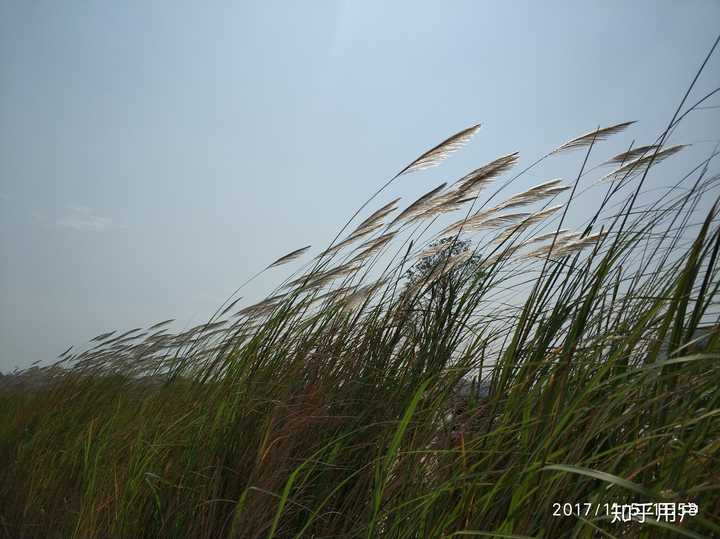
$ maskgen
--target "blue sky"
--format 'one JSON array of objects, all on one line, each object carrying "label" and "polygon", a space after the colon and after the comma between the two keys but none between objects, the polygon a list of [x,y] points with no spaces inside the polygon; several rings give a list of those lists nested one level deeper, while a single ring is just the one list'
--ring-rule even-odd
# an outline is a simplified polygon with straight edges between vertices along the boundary
[{"label": "blue sky", "polygon": [[[480,121],[484,125],[472,143],[440,169],[404,177],[382,201],[400,194],[405,202],[500,155],[520,150],[524,165],[568,139],[597,127],[627,120],[639,121],[619,144],[652,142],[665,126],[720,29],[720,3],[713,1],[470,2],[390,2],[365,0],[294,2],[100,2],[0,1],[0,372],[53,356],[108,329],[128,329],[175,316],[180,327],[202,321],[247,277],[287,251],[312,243],[319,251],[367,196],[414,157],[452,133]],[[720,108],[693,114],[675,136],[678,142],[693,142],[685,168],[707,155],[718,138]],[[713,58],[693,93],[696,99],[720,85],[720,55]],[[282,277],[271,271],[246,291],[249,299],[259,298]],[[527,177],[527,184],[552,177],[552,169],[541,177]]]}]

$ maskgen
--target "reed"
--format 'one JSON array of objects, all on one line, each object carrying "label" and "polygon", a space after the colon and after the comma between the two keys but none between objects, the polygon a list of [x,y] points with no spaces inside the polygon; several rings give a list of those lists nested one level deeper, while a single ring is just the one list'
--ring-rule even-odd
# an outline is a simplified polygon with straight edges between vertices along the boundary
[{"label": "reed", "polygon": [[[720,328],[718,318],[720,227],[719,176],[710,172],[713,156],[651,204],[635,205],[642,186],[680,146],[663,147],[667,131],[656,142],[598,161],[619,167],[605,178],[637,185],[628,195],[613,186],[578,226],[565,217],[580,181],[598,182],[585,167],[610,137],[623,135],[633,121],[591,131],[556,148],[535,163],[576,148],[586,152],[574,186],[549,180],[489,206],[484,187],[507,174],[520,159],[518,152],[502,156],[450,185],[443,183],[384,222],[397,208],[399,197],[368,214],[345,239],[320,250],[314,261],[257,304],[225,303],[211,321],[179,333],[170,332],[171,319],[123,332],[105,332],[83,347],[70,347],[51,365],[0,378],[0,535],[15,538],[198,537],[274,538],[297,537],[707,537],[720,535],[720,391]],[[605,514],[557,517],[552,504],[696,503],[700,514],[671,524],[656,521],[613,523]],[[473,125],[424,153],[394,177],[436,166],[468,142],[480,127]],[[262,271],[292,264],[310,252],[309,245],[278,258]],[[407,266],[437,259],[437,263],[408,287]],[[471,202],[464,218],[447,225],[437,220]],[[470,249],[449,255],[456,241],[468,242]],[[478,271],[453,271],[479,259]]]}]

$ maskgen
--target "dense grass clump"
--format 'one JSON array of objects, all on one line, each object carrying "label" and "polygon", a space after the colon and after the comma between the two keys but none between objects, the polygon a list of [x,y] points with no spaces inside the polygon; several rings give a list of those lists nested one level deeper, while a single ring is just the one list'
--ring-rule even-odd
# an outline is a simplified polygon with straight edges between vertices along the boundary
[{"label": "dense grass clump", "polygon": [[[16,538],[413,537],[695,537],[720,536],[720,332],[717,325],[719,225],[718,177],[709,173],[713,155],[656,197],[647,201],[644,188],[658,163],[681,148],[663,144],[677,118],[656,142],[613,156],[602,171],[589,166],[604,140],[629,128],[630,122],[599,129],[565,143],[486,196],[490,184],[508,175],[520,156],[507,154],[420,198],[395,216],[398,199],[379,208],[343,238],[344,229],[331,245],[262,302],[247,307],[229,300],[208,323],[175,335],[166,331],[168,320],[144,330],[99,335],[84,352],[67,351],[56,365],[18,375],[0,389],[0,535]],[[582,165],[573,182],[546,181],[499,201],[497,194],[542,162],[574,150],[580,152]],[[611,522],[605,503],[697,503],[698,515],[679,521]],[[459,133],[422,155],[393,178],[435,165],[472,138],[477,126]],[[584,224],[571,228],[566,210],[588,185],[603,191]],[[554,503],[592,504],[592,512],[556,517]],[[269,272],[306,254],[303,247],[268,265]],[[471,380],[477,389],[457,396],[461,381]]]}]

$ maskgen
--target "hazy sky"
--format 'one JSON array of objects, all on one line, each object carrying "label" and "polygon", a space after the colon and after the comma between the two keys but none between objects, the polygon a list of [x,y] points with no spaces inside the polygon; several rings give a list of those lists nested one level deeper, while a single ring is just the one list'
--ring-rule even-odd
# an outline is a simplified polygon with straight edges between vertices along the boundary
[{"label": "hazy sky", "polygon": [[[367,196],[421,152],[464,127],[480,122],[484,125],[472,143],[440,169],[404,177],[387,196],[402,195],[406,203],[444,180],[450,180],[500,155],[518,150],[526,164],[568,139],[597,127],[627,120],[639,120],[619,145],[649,143],[665,127],[720,29],[720,1],[462,2],[316,1],[290,2],[70,1],[0,0],[0,372],[53,358],[64,349],[110,329],[128,329],[176,316],[181,326],[202,321],[242,280],[284,253],[310,243],[320,250]],[[720,131],[720,108],[693,114],[676,136],[679,142],[694,142],[695,163],[709,152]],[[695,100],[720,84],[720,54],[713,58],[694,91]],[[279,272],[258,278],[246,295],[253,300],[277,282]],[[530,176],[520,187],[549,177]]]}]

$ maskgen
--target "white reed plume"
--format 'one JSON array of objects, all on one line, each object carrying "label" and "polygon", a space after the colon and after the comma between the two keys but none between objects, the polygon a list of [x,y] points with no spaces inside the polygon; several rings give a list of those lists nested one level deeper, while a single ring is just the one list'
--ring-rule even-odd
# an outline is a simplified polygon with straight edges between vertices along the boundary
[{"label": "white reed plume", "polygon": [[437,166],[450,155],[468,143],[480,127],[480,123],[469,128],[463,130],[450,137],[433,148],[424,153],[399,172],[396,177],[413,172],[426,169]]},{"label": "white reed plume", "polygon": [[592,141],[598,142],[624,130],[628,127],[637,122],[633,121],[629,121],[610,126],[605,128],[594,130],[571,140],[563,144],[551,152],[550,155],[564,151],[576,149],[588,146],[594,142]]},{"label": "white reed plume", "polygon": [[598,182],[607,181],[612,181],[625,178],[628,175],[638,174],[650,166],[654,165],[667,158],[677,153],[687,146],[682,144],[669,147],[654,154],[639,158],[624,165],[600,178]]},{"label": "white reed plume", "polygon": [[279,258],[274,262],[268,265],[266,269],[268,269],[280,266],[290,262],[296,259],[306,252],[311,246],[309,245],[302,248],[293,251]]}]

